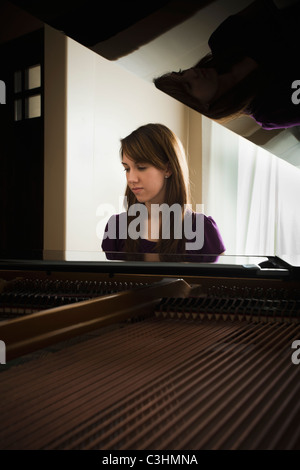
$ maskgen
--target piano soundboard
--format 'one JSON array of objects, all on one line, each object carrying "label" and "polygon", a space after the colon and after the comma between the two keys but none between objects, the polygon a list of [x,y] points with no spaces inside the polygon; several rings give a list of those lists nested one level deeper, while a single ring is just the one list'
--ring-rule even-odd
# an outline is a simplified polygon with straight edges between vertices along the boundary
[{"label": "piano soundboard", "polygon": [[6,344],[6,364],[0,364],[0,388],[1,398],[0,449],[88,450],[125,450],[280,449],[300,449],[300,420],[299,401],[300,385],[297,346],[300,354],[300,287],[298,278],[280,275],[249,276],[247,269],[244,277],[201,271],[196,276],[194,268],[180,277],[152,270],[151,274],[135,272],[105,272],[89,268],[70,270],[68,264],[61,269],[15,269],[1,270],[2,290],[0,297],[0,338]]}]

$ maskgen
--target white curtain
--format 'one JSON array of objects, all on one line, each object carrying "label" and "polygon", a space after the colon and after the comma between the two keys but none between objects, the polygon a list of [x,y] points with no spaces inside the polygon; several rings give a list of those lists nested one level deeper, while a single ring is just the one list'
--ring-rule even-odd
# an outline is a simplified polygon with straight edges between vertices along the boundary
[{"label": "white curtain", "polygon": [[277,157],[211,120],[203,118],[203,196],[205,213],[213,217],[217,223],[224,239],[227,254],[244,255],[291,255],[300,254],[300,169]]},{"label": "white curtain", "polygon": [[276,253],[279,255],[300,255],[300,169],[293,166],[282,160],[278,159],[277,186],[277,212],[276,237]]},{"label": "white curtain", "polygon": [[239,163],[238,180],[237,205],[237,243],[236,248],[238,252],[246,254],[269,255],[274,255],[276,248],[276,236],[275,238],[277,203],[276,191],[277,169],[277,161],[276,157],[257,146],[251,144],[245,139],[239,138],[239,148],[238,159]]}]

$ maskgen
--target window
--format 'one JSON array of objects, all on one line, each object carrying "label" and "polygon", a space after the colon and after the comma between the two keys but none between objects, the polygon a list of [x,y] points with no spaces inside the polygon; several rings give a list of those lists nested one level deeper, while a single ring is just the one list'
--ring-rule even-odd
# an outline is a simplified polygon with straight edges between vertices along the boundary
[{"label": "window", "polygon": [[42,112],[41,105],[41,64],[30,66],[23,69],[15,71],[14,76],[14,120],[18,121],[40,117]]}]

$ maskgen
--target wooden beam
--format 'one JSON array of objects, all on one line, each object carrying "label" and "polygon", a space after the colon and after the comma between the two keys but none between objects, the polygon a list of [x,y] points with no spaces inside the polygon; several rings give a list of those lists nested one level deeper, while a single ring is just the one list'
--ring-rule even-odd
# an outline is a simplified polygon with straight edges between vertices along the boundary
[{"label": "wooden beam", "polygon": [[183,279],[165,279],[145,287],[144,286],[115,294],[106,295],[90,300],[67,305],[34,313],[21,318],[0,322],[0,339],[5,342],[7,361],[53,344],[96,329],[125,320],[139,313],[144,314],[151,314],[161,298],[170,296],[177,297],[186,297],[192,288]]}]

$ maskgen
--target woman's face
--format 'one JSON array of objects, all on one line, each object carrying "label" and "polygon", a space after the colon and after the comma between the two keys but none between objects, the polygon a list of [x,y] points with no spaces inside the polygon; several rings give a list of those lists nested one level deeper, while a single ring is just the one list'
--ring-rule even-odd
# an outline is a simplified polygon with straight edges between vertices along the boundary
[{"label": "woman's face", "polygon": [[205,106],[209,105],[211,101],[215,98],[218,92],[219,88],[219,77],[217,71],[213,68],[201,68],[193,67],[180,72],[173,72],[177,79],[183,83],[186,90],[189,95],[198,100],[201,105]]},{"label": "woman's face", "polygon": [[130,189],[135,195],[138,201],[145,204],[150,207],[150,204],[162,204],[165,200],[166,179],[171,173],[167,170],[161,170],[147,163],[136,163],[124,154],[123,155],[122,162],[126,175],[127,183]]}]

